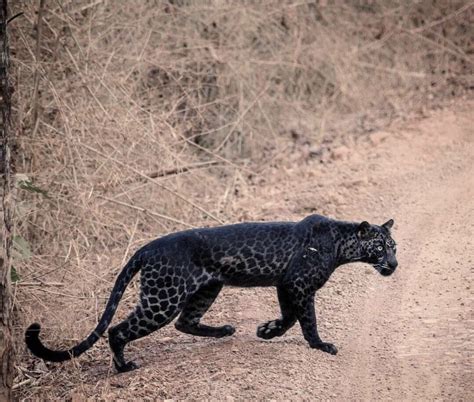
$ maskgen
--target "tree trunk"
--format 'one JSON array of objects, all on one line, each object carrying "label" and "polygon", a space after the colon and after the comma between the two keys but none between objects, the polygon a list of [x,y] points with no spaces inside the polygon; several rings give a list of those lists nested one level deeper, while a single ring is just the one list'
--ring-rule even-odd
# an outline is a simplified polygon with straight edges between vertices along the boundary
[{"label": "tree trunk", "polygon": [[1,116],[0,127],[0,183],[2,198],[0,206],[0,215],[3,219],[3,227],[0,239],[2,239],[0,247],[0,366],[1,375],[0,390],[0,401],[10,400],[13,377],[13,349],[11,319],[12,310],[10,289],[11,281],[10,273],[11,267],[11,250],[13,223],[11,206],[12,198],[12,172],[11,149],[12,140],[11,123],[11,89],[8,76],[9,60],[9,53],[7,33],[7,0],[0,0],[0,112]]}]

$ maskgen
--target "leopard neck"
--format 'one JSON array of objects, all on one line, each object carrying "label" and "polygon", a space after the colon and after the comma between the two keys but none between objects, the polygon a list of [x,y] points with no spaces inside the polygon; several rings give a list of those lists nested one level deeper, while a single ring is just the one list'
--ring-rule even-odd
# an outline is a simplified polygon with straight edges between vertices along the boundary
[{"label": "leopard neck", "polygon": [[361,261],[362,257],[361,251],[359,245],[359,240],[357,234],[358,223],[340,222],[335,226],[334,235],[336,246],[336,266],[354,262]]}]

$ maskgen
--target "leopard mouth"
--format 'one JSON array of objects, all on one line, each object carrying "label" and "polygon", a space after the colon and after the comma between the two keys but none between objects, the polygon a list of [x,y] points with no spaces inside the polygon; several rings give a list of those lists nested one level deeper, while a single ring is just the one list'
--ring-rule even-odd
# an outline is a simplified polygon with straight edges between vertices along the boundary
[{"label": "leopard mouth", "polygon": [[395,270],[395,268],[392,269],[385,265],[381,265],[377,264],[373,267],[383,276],[389,276],[393,274]]}]

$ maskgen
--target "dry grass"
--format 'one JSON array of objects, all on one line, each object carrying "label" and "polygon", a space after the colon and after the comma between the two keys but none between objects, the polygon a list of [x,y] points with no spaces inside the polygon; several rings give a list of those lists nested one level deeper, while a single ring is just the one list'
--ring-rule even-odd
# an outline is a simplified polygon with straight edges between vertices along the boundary
[{"label": "dry grass", "polygon": [[[16,286],[19,335],[28,321],[37,320],[45,324],[45,337],[50,344],[66,346],[82,338],[99,317],[116,274],[133,251],[152,238],[169,231],[258,217],[239,206],[239,199],[251,200],[255,179],[285,153],[293,152],[298,143],[317,148],[336,137],[365,133],[399,117],[472,89],[473,3],[462,1],[440,2],[435,7],[431,1],[343,2],[328,6],[325,2],[272,1],[254,2],[202,1],[48,1],[40,2],[16,1],[13,12],[24,11],[26,15],[14,22],[12,48],[16,86],[16,118],[19,125],[17,171],[30,176],[50,197],[18,191],[17,230],[31,245],[32,257],[14,262],[22,280],[30,286]],[[29,387],[37,381],[47,383],[48,374],[28,358],[19,342],[18,382],[23,396],[38,390]],[[134,304],[134,290],[125,295],[125,305]],[[45,390],[44,395],[60,395],[60,391]]]}]

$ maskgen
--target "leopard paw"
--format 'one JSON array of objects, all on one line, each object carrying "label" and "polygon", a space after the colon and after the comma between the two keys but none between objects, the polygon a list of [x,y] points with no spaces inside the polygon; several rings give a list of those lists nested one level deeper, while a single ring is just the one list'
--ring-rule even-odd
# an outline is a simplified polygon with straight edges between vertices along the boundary
[{"label": "leopard paw", "polygon": [[132,361],[131,361],[121,366],[116,366],[116,368],[119,373],[123,373],[135,370],[139,368],[139,365]]},{"label": "leopard paw", "polygon": [[309,345],[313,348],[323,351],[332,355],[336,355],[338,351],[335,345],[334,345],[330,343],[323,342],[319,342],[312,345]]},{"label": "leopard paw", "polygon": [[280,336],[284,334],[285,330],[281,324],[281,320],[273,320],[262,324],[258,326],[257,331],[257,337],[259,337],[263,339],[271,339],[275,337]]},{"label": "leopard paw", "polygon": [[230,336],[234,334],[236,330],[232,325],[225,325],[219,328],[220,331],[218,337],[223,337]]}]

